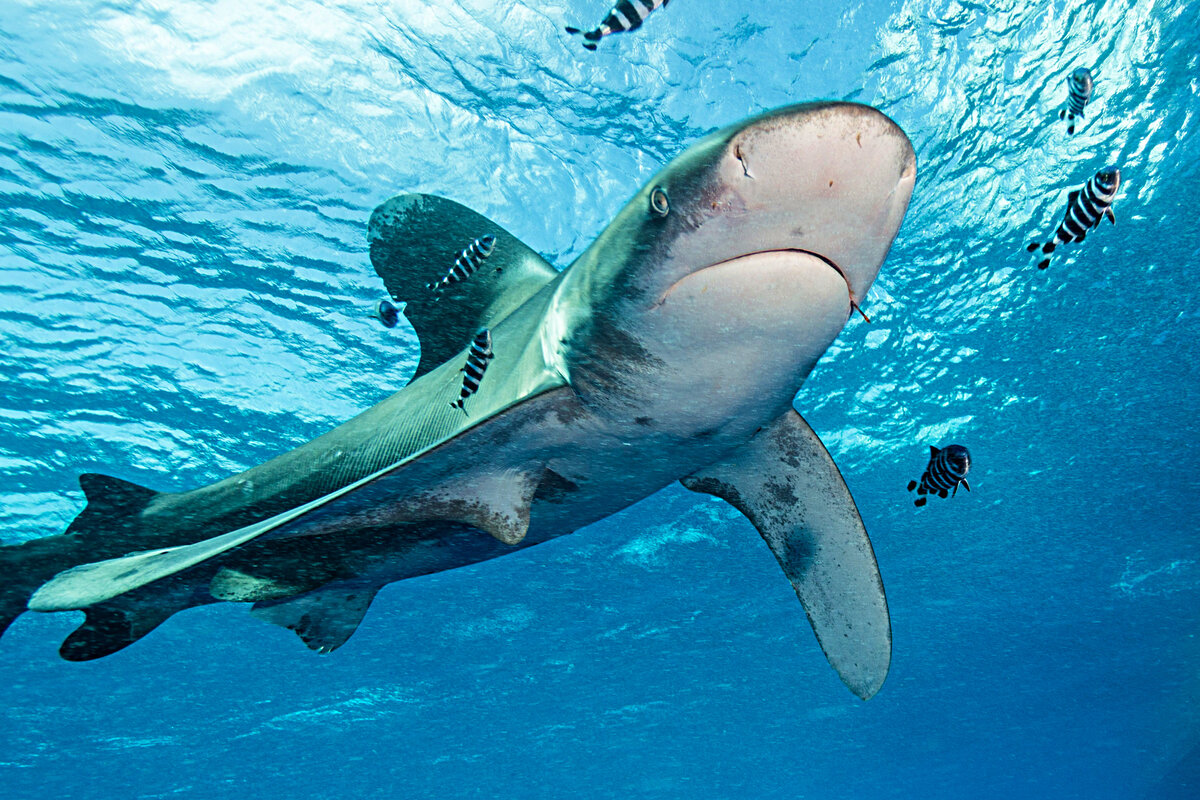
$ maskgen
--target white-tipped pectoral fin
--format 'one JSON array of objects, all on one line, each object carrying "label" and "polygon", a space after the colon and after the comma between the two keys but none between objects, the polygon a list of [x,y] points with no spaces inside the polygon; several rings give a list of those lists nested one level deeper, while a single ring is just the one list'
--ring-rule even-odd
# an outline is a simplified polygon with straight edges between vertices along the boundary
[{"label": "white-tipped pectoral fin", "polygon": [[800,599],[826,657],[846,685],[862,699],[868,699],[879,691],[887,675],[891,656],[890,618],[874,552],[850,492],[822,442],[798,413],[790,411],[725,460],[701,470],[681,481],[686,488],[722,497],[745,514],[767,542]]}]

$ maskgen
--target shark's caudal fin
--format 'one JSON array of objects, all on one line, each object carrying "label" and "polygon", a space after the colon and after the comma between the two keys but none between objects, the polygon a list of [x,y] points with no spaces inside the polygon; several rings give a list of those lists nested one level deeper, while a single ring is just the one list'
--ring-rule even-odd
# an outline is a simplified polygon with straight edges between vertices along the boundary
[{"label": "shark's caudal fin", "polygon": [[251,614],[260,619],[293,630],[309,648],[323,654],[331,652],[346,642],[359,626],[380,586],[354,582],[338,582],[302,595],[275,602],[259,602],[252,608]]},{"label": "shark's caudal fin", "polygon": [[36,589],[59,572],[96,557],[118,554],[147,547],[140,534],[138,515],[156,495],[155,491],[121,479],[99,474],[81,474],[79,480],[88,504],[62,535],[46,537],[0,548],[0,634],[27,608],[27,602]]},{"label": "shark's caudal fin", "polygon": [[[431,194],[407,194],[393,197],[376,208],[369,221],[368,238],[371,262],[394,300],[406,302],[405,314],[415,329],[421,344],[420,361],[414,378],[419,377],[458,353],[479,329],[492,327],[557,276],[556,270],[530,248],[494,222],[459,203]],[[486,234],[497,237],[491,252],[474,273],[436,293],[427,288],[451,270],[463,249]]]},{"label": "shark's caudal fin", "polygon": [[869,699],[880,689],[888,672],[891,654],[891,634],[889,613],[873,550],[853,500],[837,468],[817,436],[798,413],[790,411],[723,461],[705,468],[682,480],[686,488],[723,498],[744,513],[767,542],[800,599],[824,653],[845,684],[862,699]]}]

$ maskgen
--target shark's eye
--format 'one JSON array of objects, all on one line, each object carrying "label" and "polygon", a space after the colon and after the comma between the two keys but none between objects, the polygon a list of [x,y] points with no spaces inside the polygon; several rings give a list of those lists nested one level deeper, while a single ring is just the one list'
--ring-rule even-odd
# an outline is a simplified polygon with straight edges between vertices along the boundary
[{"label": "shark's eye", "polygon": [[650,211],[656,215],[662,217],[666,217],[669,212],[669,202],[666,192],[660,187],[654,187],[651,192],[649,198]]}]

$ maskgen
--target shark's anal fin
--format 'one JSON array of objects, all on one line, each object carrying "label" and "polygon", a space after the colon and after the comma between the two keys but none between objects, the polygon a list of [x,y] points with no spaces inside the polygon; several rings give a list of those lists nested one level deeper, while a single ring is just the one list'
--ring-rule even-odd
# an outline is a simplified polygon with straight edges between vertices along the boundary
[{"label": "shark's anal fin", "polygon": [[250,613],[260,619],[293,630],[311,650],[324,654],[331,652],[346,642],[359,626],[380,586],[351,582],[337,582],[298,596],[275,602],[259,602],[253,606]]},{"label": "shark's anal fin", "polygon": [[[407,194],[393,197],[376,208],[370,219],[368,233],[371,262],[393,298],[406,303],[405,313],[419,337],[422,352],[414,380],[458,353],[479,329],[493,327],[558,275],[557,271],[529,247],[493,221],[456,202],[435,195]],[[434,293],[427,287],[451,271],[460,253],[475,240],[488,234],[497,237],[493,248],[473,274]]]},{"label": "shark's anal fin", "polygon": [[767,542],[799,597],[827,659],[845,683],[858,696],[867,700],[880,689],[888,672],[891,654],[890,616],[873,550],[854,501],[837,467],[813,430],[797,412],[791,410],[723,461],[709,466],[681,480],[685,488],[722,497],[746,515]]}]

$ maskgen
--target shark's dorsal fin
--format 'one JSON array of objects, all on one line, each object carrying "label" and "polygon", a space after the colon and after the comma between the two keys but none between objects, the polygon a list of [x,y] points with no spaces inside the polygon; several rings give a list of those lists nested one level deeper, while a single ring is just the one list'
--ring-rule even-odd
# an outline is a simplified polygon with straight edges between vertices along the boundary
[{"label": "shark's dorsal fin", "polygon": [[[525,244],[491,220],[454,201],[428,194],[405,194],[391,198],[375,209],[369,221],[368,238],[371,262],[394,299],[406,303],[405,313],[419,337],[422,352],[414,378],[419,377],[459,352],[478,330],[492,327],[558,275],[555,269]],[[452,270],[460,253],[477,239],[488,235],[497,237],[491,253],[471,277],[452,283],[438,292],[427,288]]]},{"label": "shark's dorsal fin", "polygon": [[346,642],[361,623],[380,586],[358,583],[338,582],[283,601],[257,603],[251,610],[251,615],[265,621],[293,630],[311,650],[324,654],[331,652]]},{"label": "shark's dorsal fin", "polygon": [[721,497],[745,514],[769,545],[801,601],[826,657],[847,686],[864,700],[877,693],[888,673],[891,654],[890,617],[873,550],[854,502],[834,462],[815,433],[797,412],[791,410],[725,459],[682,479],[685,488]]}]

